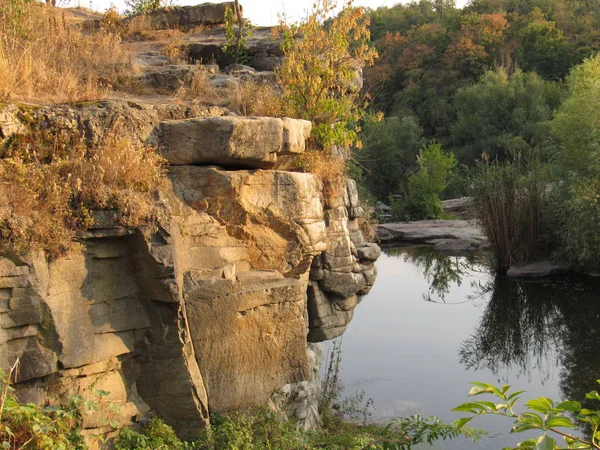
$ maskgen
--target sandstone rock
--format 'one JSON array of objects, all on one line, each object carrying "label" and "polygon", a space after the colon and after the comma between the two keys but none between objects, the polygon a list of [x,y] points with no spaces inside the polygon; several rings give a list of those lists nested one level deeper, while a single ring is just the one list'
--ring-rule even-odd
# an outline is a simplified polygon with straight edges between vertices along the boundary
[{"label": "sandstone rock", "polygon": [[310,281],[308,288],[308,304],[309,330],[307,338],[309,342],[319,342],[336,338],[342,334],[353,317],[353,309],[343,309],[337,306],[336,301],[345,299],[333,296],[331,298],[321,290],[318,283]]},{"label": "sandstone rock", "polygon": [[304,140],[310,135],[310,122],[291,119],[235,117],[221,117],[202,120],[193,119],[180,121],[163,122],[161,126],[161,142],[164,154],[169,163],[178,165],[193,164],[232,166],[255,168],[274,168],[280,155],[304,152]]},{"label": "sandstone rock", "polygon": [[365,243],[356,246],[357,256],[360,261],[371,261],[373,262],[377,260],[381,254],[381,249],[377,244],[371,243]]},{"label": "sandstone rock", "polygon": [[11,135],[26,132],[27,128],[21,121],[19,118],[20,110],[16,105],[9,105],[1,106],[0,104],[0,144]]},{"label": "sandstone rock", "polygon": [[460,198],[450,199],[442,201],[442,207],[445,213],[456,216],[463,219],[470,219],[474,217],[474,208],[473,199],[470,197],[462,197]]},{"label": "sandstone rock", "polygon": [[321,391],[321,369],[323,358],[323,350],[320,344],[309,343],[307,347],[307,352],[310,369],[310,376],[307,380],[296,383],[287,384],[282,387],[271,396],[271,401],[275,409],[284,413],[285,418],[296,424],[297,430],[305,432],[312,429],[317,429],[323,424],[320,416],[318,407]]},{"label": "sandstone rock", "polygon": [[156,30],[165,29],[174,29],[189,30],[200,25],[212,25],[225,23],[225,12],[227,8],[234,10],[234,2],[217,3],[205,3],[197,5],[187,6],[171,6],[154,10],[144,13],[145,16],[149,18],[152,28]]},{"label": "sandstone rock", "polygon": [[360,274],[352,273],[334,272],[326,270],[323,278],[319,283],[322,288],[328,292],[338,295],[344,298],[350,297],[362,289],[365,283],[364,277]]}]

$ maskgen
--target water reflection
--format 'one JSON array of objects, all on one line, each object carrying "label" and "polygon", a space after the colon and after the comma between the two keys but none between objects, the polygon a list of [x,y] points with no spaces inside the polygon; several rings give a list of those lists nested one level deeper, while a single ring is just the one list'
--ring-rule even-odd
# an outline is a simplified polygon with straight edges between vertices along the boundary
[{"label": "water reflection", "polygon": [[386,255],[394,257],[403,257],[405,262],[409,261],[416,266],[420,268],[423,276],[428,282],[430,286],[428,292],[423,294],[424,299],[428,301],[435,301],[439,300],[445,303],[445,297],[450,291],[452,284],[461,286],[463,277],[473,271],[487,271],[485,264],[486,258],[484,254],[469,253],[465,255],[452,255],[438,252],[432,246],[422,246],[418,247],[394,248],[383,248]]},{"label": "water reflection", "polygon": [[422,295],[426,301],[444,301],[453,284],[458,286],[475,271],[489,273],[483,280],[471,281],[472,293],[464,301],[481,300],[485,306],[479,322],[470,336],[462,342],[459,351],[460,363],[468,370],[489,370],[500,380],[505,381],[503,374],[522,375],[530,380],[533,373],[540,373],[542,383],[548,379],[552,371],[560,366],[560,388],[563,398],[583,401],[585,393],[598,388],[596,381],[600,376],[600,279],[591,277],[575,277],[549,281],[525,282],[494,276],[488,268],[486,255],[453,256],[440,253],[429,247],[385,249],[386,255],[401,258],[417,266],[429,284],[429,290]]}]

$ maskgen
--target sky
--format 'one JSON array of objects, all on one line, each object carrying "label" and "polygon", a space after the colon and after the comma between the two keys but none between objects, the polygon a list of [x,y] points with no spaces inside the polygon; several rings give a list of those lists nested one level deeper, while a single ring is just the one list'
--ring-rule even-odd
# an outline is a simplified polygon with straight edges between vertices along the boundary
[{"label": "sky", "polygon": [[[253,24],[260,26],[276,25],[278,22],[278,14],[284,14],[288,23],[292,23],[300,20],[306,16],[307,11],[311,9],[314,0],[239,0],[244,10],[244,16],[250,20]],[[90,8],[96,11],[103,12],[113,4],[121,11],[125,9],[125,0],[65,0],[67,6],[80,6]],[[407,3],[409,0],[355,0],[353,5],[374,8],[381,6],[392,6],[398,3]],[[174,0],[174,4],[179,5],[191,5],[203,3],[209,1],[212,3],[221,3],[228,0]],[[461,6],[467,0],[458,0],[456,5]],[[63,7],[63,2],[59,2]]]}]

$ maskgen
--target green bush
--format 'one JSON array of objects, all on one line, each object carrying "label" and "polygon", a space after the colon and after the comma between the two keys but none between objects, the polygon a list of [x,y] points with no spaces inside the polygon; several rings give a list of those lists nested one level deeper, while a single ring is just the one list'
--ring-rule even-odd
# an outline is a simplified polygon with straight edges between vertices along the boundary
[{"label": "green bush", "polygon": [[182,442],[177,436],[174,430],[163,421],[157,418],[152,418],[141,433],[129,428],[125,428],[120,431],[115,443],[115,450],[157,450],[162,449],[179,450],[194,449],[190,444]]},{"label": "green bush", "polygon": [[422,149],[417,157],[418,171],[412,174],[408,180],[408,192],[404,198],[391,200],[392,216],[395,220],[424,220],[441,218],[443,212],[440,195],[446,188],[453,170],[458,163],[452,153],[444,152],[441,145],[433,140],[429,146]]},{"label": "green bush", "polygon": [[555,182],[552,189],[552,207],[549,211],[549,217],[562,245],[564,255],[574,263],[589,269],[599,269],[600,235],[598,231],[600,223],[600,71],[600,57],[586,60],[583,64],[574,68],[568,78],[568,82],[570,97],[563,103],[551,124],[552,135],[558,140],[560,146],[551,165],[552,176]]}]

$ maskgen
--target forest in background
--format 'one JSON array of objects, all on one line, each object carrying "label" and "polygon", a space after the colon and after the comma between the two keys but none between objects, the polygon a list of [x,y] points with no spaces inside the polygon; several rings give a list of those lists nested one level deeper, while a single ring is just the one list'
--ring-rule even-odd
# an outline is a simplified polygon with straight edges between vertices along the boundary
[{"label": "forest in background", "polygon": [[[363,149],[356,152],[352,175],[358,180],[366,197],[391,204],[393,220],[417,220],[443,217],[439,199],[474,195],[480,210],[487,210],[483,225],[496,253],[507,253],[500,267],[538,257],[561,253],[578,266],[595,267],[600,244],[596,230],[600,221],[599,200],[600,156],[600,61],[596,55],[600,49],[600,3],[592,0],[473,0],[463,8],[456,8],[452,0],[425,0],[370,10],[371,41],[380,54],[374,65],[365,69],[365,83],[374,116],[362,126]],[[500,252],[494,242],[507,236],[491,236],[494,227],[496,234],[513,233],[507,248]],[[492,192],[496,195],[484,198],[479,194]],[[503,217],[511,217],[512,223],[503,222]]]}]

